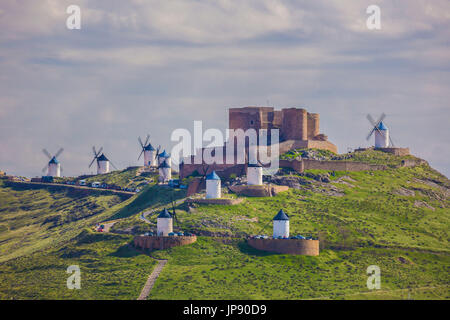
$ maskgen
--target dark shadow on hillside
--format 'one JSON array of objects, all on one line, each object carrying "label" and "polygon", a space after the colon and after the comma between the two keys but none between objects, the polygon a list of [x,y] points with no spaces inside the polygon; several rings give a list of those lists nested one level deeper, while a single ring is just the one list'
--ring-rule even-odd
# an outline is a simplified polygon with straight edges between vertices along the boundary
[{"label": "dark shadow on hillside", "polygon": [[134,248],[129,244],[125,244],[120,247],[114,252],[109,254],[109,256],[111,256],[125,258],[135,257],[136,256],[144,254],[140,252]]},{"label": "dark shadow on hillside", "polygon": [[259,250],[256,249],[248,245],[248,243],[244,240],[242,241],[240,241],[237,245],[238,249],[243,253],[248,255],[259,256],[268,256],[277,255],[277,253],[270,252]]},{"label": "dark shadow on hillside", "polygon": [[138,213],[143,210],[151,207],[156,205],[158,206],[171,205],[172,198],[175,201],[184,197],[185,197],[186,191],[184,190],[175,190],[170,188],[158,186],[154,185],[140,192],[133,201],[120,210],[113,216],[108,219],[111,220],[128,217]]}]

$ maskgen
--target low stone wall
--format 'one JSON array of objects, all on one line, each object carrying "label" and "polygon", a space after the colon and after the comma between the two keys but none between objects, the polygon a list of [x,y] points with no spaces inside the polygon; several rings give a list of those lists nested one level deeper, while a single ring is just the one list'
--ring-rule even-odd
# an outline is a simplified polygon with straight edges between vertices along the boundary
[{"label": "low stone wall", "polygon": [[333,171],[347,171],[384,170],[388,168],[384,165],[378,165],[352,161],[341,161],[304,159],[300,161],[298,160],[280,160],[280,167],[290,168],[302,174],[306,170],[315,169]]},{"label": "low stone wall", "polygon": [[393,154],[399,156],[403,156],[410,155],[410,151],[409,148],[402,148],[394,147],[390,147],[388,148],[375,148],[375,150],[379,150],[384,152]]},{"label": "low stone wall", "polygon": [[160,250],[170,248],[172,247],[185,245],[193,243],[198,239],[194,234],[193,236],[136,236],[134,239],[134,246],[138,248],[152,250],[156,249]]},{"label": "low stone wall", "polygon": [[333,153],[337,153],[337,149],[336,145],[335,145],[329,141],[317,140],[285,140],[287,141],[280,142],[279,145],[279,153],[282,154],[289,151],[294,149],[311,148],[326,150],[333,152]]},{"label": "low stone wall", "polygon": [[256,249],[264,251],[273,252],[284,254],[302,255],[317,256],[319,255],[319,240],[288,239],[255,239],[251,238],[247,240],[247,241],[250,246]]},{"label": "low stone wall", "polygon": [[252,186],[244,185],[240,185],[230,186],[229,189],[233,192],[239,195],[254,197],[269,197],[274,196],[281,192],[286,191],[290,188],[287,186],[281,186],[269,184],[264,185],[250,185]]},{"label": "low stone wall", "polygon": [[244,200],[244,198],[231,199],[222,198],[216,199],[207,199],[201,198],[195,199],[187,199],[186,202],[189,203],[208,204],[228,205],[236,205],[243,202]]}]

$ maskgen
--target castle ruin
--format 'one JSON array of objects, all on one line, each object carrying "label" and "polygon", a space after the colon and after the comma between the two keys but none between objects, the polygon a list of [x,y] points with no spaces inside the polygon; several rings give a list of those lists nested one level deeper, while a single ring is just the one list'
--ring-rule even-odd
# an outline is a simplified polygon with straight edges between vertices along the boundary
[{"label": "castle ruin", "polygon": [[288,108],[276,110],[272,107],[260,107],[252,106],[240,108],[229,108],[229,129],[241,129],[246,130],[255,129],[258,133],[260,129],[268,129],[269,138],[270,144],[270,129],[279,129],[280,147],[280,153],[286,152],[292,149],[303,148],[315,148],[328,150],[337,153],[337,148],[333,143],[329,142],[327,136],[320,133],[319,127],[320,125],[320,118],[318,113],[310,113],[302,108]]}]

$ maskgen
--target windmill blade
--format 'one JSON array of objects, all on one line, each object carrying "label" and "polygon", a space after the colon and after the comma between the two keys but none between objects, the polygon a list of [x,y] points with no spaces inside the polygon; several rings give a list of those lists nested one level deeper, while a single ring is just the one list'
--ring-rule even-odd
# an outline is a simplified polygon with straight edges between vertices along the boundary
[{"label": "windmill blade", "polygon": [[95,158],[97,155],[97,153],[94,145],[92,148]]},{"label": "windmill blade", "polygon": [[395,146],[391,137],[392,136],[389,136],[390,144],[391,142],[391,147],[394,147]]},{"label": "windmill blade", "polygon": [[143,144],[141,139],[139,135],[138,140],[142,148],[143,149],[145,145]]},{"label": "windmill blade", "polygon": [[158,158],[161,147],[160,145],[159,145],[155,154],[155,159],[157,159]]},{"label": "windmill blade", "polygon": [[141,156],[144,151],[144,149],[142,149],[140,154],[139,155],[138,160],[139,160]]},{"label": "windmill blade", "polygon": [[148,133],[147,135],[144,146],[147,146],[148,142],[149,142],[150,136]]},{"label": "windmill blade", "polygon": [[63,172],[63,168],[64,167],[60,166],[60,171]]},{"label": "windmill blade", "polygon": [[97,153],[97,156],[101,154],[103,149],[103,147],[100,147],[100,148]]},{"label": "windmill blade", "polygon": [[44,148],[43,150],[42,148],[42,152],[51,160],[52,158],[51,154]]},{"label": "windmill blade", "polygon": [[61,154],[64,150],[64,148],[60,148],[57,153],[56,153],[54,157],[57,158],[58,158],[59,154],[60,156]]},{"label": "windmill blade", "polygon": [[89,169],[91,167],[94,162],[97,158],[97,156],[95,156],[89,165]]},{"label": "windmill blade", "polygon": [[48,166],[45,166],[42,170],[43,173],[45,173],[45,172],[48,168]]},{"label": "windmill blade", "polygon": [[366,136],[366,140],[369,140],[371,136],[375,130],[375,126],[369,133],[367,137]]},{"label": "windmill blade", "polygon": [[114,169],[119,170],[113,163],[109,160],[110,164],[112,165]]},{"label": "windmill blade", "polygon": [[385,113],[382,113],[380,117],[377,122],[377,126],[378,126],[380,122],[384,120],[386,116]]},{"label": "windmill blade", "polygon": [[373,126],[377,126],[375,125],[377,124],[370,114],[367,114],[366,117]]}]

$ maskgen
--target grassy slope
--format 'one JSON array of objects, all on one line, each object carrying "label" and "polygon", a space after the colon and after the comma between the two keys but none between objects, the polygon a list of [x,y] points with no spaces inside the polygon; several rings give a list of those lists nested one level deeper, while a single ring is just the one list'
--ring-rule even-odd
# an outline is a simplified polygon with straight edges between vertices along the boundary
[{"label": "grassy slope", "polygon": [[[449,251],[448,238],[449,222],[448,197],[441,186],[429,183],[430,179],[448,187],[448,180],[427,166],[374,172],[337,172],[334,180],[347,175],[347,184],[334,182],[300,190],[291,190],[272,198],[249,198],[242,204],[235,206],[202,205],[188,213],[183,205],[176,209],[184,230],[216,231],[235,235],[259,233],[262,227],[268,225],[263,233],[271,234],[270,220],[281,207],[291,214],[291,233],[320,235],[325,248],[319,257],[310,257],[264,254],[247,247],[242,241],[234,240],[225,245],[212,239],[200,237],[196,244],[153,253],[158,256],[169,258],[169,262],[158,280],[150,297],[159,299],[196,298],[212,299],[225,298],[254,298],[291,299],[324,297],[333,298],[406,298],[408,287],[415,288],[410,294],[412,298],[449,298]],[[18,288],[9,295],[20,298],[29,297],[44,298],[52,297],[51,289],[56,283],[50,282],[46,291],[40,288],[46,286],[46,278],[35,272],[46,268],[47,259],[53,265],[62,258],[54,253],[69,243],[59,243],[29,258],[0,264],[1,292],[5,292],[5,287],[13,287],[20,274],[36,277],[34,289]],[[170,200],[167,190],[152,186],[146,189],[140,194],[99,214],[98,219],[125,217],[117,226],[122,227],[137,226],[143,230],[151,227],[138,219],[139,212],[146,208],[166,205]],[[379,265],[382,272],[382,292],[367,292],[365,270],[370,263]],[[98,259],[96,264],[90,265],[91,256],[76,261],[95,274],[95,269],[106,270],[115,264],[114,259]],[[118,286],[102,286],[96,298],[107,297],[118,290]],[[345,194],[341,197],[330,196],[320,190],[327,190],[333,184]],[[114,269],[113,276],[127,268],[131,271],[140,267],[131,263]],[[74,224],[67,227],[66,234],[73,238],[81,229]],[[414,196],[396,195],[399,188],[414,190]],[[416,201],[421,201],[436,209],[415,206]],[[117,293],[116,298],[130,298],[131,294]],[[90,299],[93,288],[82,297]],[[389,161],[398,162],[398,158],[388,155]],[[180,198],[184,195],[179,191],[173,198]],[[116,243],[111,243],[111,249],[121,247]],[[111,240],[104,241],[105,248]],[[6,239],[10,232],[3,233]],[[257,222],[247,219],[258,218]],[[86,225],[93,222],[86,219]],[[0,226],[6,225],[6,219]]]},{"label": "grassy slope", "polygon": [[[58,249],[49,249],[2,263],[0,269],[0,299],[136,299],[139,295],[143,285],[156,263],[153,259],[137,251],[128,245],[132,237],[120,235],[102,234],[95,234],[85,229],[81,234],[74,239],[72,243]],[[65,284],[69,276],[66,272],[69,265],[79,265],[81,273],[81,290],[69,290]]]},{"label": "grassy slope", "polygon": [[[233,240],[228,244],[221,243],[219,239],[201,237],[192,245],[155,252],[155,256],[169,259],[167,266],[157,282],[149,299],[270,299],[353,298],[352,294],[359,294],[360,298],[370,298],[369,291],[366,286],[367,277],[365,268],[374,264],[380,266],[382,277],[382,290],[388,291],[401,289],[448,285],[448,269],[450,261],[449,256],[394,249],[384,249],[368,248],[352,250],[325,250],[317,257],[284,255],[265,253],[252,249],[242,240]],[[438,298],[450,298],[448,287],[444,290],[440,287],[427,291],[438,295]],[[427,298],[418,290],[414,290],[411,298]],[[406,297],[398,294],[389,292],[397,298]]]}]

